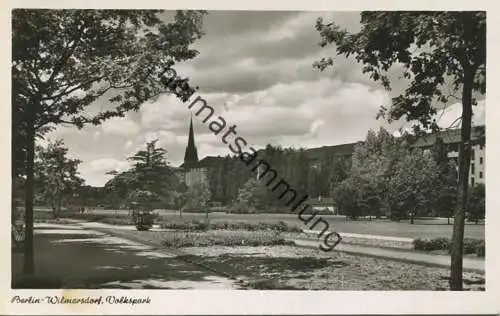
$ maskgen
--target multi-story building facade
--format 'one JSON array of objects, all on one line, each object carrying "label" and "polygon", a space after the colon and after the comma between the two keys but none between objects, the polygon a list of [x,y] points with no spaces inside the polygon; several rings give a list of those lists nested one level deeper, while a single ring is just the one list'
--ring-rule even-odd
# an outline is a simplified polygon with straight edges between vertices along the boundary
[{"label": "multi-story building facade", "polygon": [[[474,126],[471,130],[471,158],[469,174],[469,184],[472,185],[485,182],[485,158],[486,154],[485,147],[485,125],[480,126]],[[414,146],[426,149],[430,149],[435,144],[437,137],[441,138],[447,147],[448,155],[449,158],[455,161],[455,165],[458,167],[458,148],[461,141],[461,129],[454,129],[452,130],[447,130],[427,135],[416,140]]]}]

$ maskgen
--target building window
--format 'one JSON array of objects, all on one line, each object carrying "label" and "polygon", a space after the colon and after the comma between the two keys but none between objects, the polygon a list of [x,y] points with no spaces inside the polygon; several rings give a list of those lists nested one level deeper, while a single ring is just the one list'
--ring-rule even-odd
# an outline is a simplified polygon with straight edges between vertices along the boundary
[{"label": "building window", "polygon": [[473,148],[471,151],[471,161],[474,161],[475,154],[475,150]]},{"label": "building window", "polygon": [[479,160],[479,162],[482,166],[483,162],[483,157],[480,157]]},{"label": "building window", "polygon": [[483,172],[479,172],[479,178],[482,179],[483,179]]},{"label": "building window", "polygon": [[471,185],[474,186],[475,182],[475,181],[474,177],[471,177]]},{"label": "building window", "polygon": [[474,174],[475,172],[475,164],[473,163],[471,163],[471,173]]},{"label": "building window", "polygon": [[484,149],[484,145],[481,144],[480,146],[480,150],[483,150]]}]

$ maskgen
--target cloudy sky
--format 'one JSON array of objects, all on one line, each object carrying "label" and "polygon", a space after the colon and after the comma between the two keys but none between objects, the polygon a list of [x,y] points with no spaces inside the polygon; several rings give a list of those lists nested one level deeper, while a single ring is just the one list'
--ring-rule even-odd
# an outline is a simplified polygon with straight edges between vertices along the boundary
[{"label": "cloudy sky", "polygon": [[[238,135],[243,136],[253,147],[258,148],[270,143],[286,146],[309,147],[333,145],[362,140],[369,129],[385,126],[394,131],[406,123],[396,123],[389,126],[381,120],[376,120],[376,113],[381,105],[388,105],[391,96],[380,86],[361,73],[360,66],[350,59],[337,58],[336,67],[322,72],[312,68],[312,63],[326,56],[333,56],[335,47],[319,48],[319,34],[313,27],[318,16],[334,20],[351,31],[359,30],[360,13],[350,12],[321,13],[315,12],[248,12],[220,11],[209,13],[204,22],[205,36],[194,45],[200,52],[198,58],[175,67],[179,75],[190,77],[193,84],[200,87],[199,93],[228,120],[237,126]],[[50,134],[50,139],[63,138],[71,156],[76,156],[83,161],[79,169],[81,175],[89,185],[102,186],[110,178],[104,173],[111,170],[124,170],[129,167],[126,158],[143,146],[146,141],[158,138],[160,145],[168,151],[168,159],[172,166],[178,166],[182,161],[186,144],[190,112],[186,105],[166,94],[154,101],[143,105],[141,110],[130,114],[127,118],[113,119],[98,127],[87,127],[81,130],[61,127]],[[204,124],[195,118],[195,138],[200,158],[210,155],[225,155],[231,152]],[[447,127],[461,114],[459,104],[449,107],[441,119],[442,126]],[[393,94],[397,94],[406,85],[395,72],[393,76]],[[474,119],[478,125],[484,123],[484,102],[480,102]],[[100,102],[95,103],[94,107],[106,106]],[[171,13],[165,13],[165,19],[171,18]]]}]

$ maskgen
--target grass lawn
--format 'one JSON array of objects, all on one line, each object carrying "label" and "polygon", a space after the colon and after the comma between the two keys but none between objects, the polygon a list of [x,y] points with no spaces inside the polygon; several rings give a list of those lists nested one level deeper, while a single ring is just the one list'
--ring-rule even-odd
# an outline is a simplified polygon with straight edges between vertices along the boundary
[{"label": "grass lawn", "polygon": [[[447,225],[447,219],[417,219],[413,225],[404,220],[398,223],[385,220],[370,220],[348,221],[343,216],[330,216],[322,215],[321,217],[328,221],[331,229],[339,232],[388,236],[416,238],[431,238],[444,237],[451,238],[452,234],[453,225]],[[280,220],[291,227],[298,227],[302,229],[310,229],[305,225],[293,214],[254,214],[256,215],[241,214],[211,213],[208,217],[212,223],[223,222],[229,223],[244,222],[257,224],[258,223],[278,223]],[[109,218],[106,222],[113,223],[122,224],[126,222],[130,222],[127,211],[101,210],[89,213]],[[466,238],[485,239],[485,228],[484,224],[476,225],[472,223],[466,223],[464,233]],[[160,217],[157,223],[179,221],[179,214],[174,212],[158,211]],[[190,221],[194,220],[203,222],[205,219],[205,213],[184,213],[181,221]],[[45,212],[35,212],[38,213],[47,213]]]}]

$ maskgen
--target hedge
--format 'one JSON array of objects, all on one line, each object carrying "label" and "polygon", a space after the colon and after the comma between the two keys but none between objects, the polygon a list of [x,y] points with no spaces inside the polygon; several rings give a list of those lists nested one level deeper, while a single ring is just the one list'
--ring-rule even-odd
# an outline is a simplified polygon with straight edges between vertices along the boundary
[{"label": "hedge", "polygon": [[[422,239],[418,238],[413,241],[414,250],[425,251],[444,250],[450,252],[451,244],[451,240],[448,238],[439,237],[441,238],[426,239]],[[479,257],[485,257],[485,242],[484,240],[465,238],[464,241],[464,254],[475,254]]]}]

